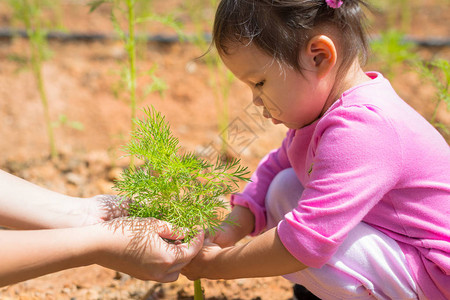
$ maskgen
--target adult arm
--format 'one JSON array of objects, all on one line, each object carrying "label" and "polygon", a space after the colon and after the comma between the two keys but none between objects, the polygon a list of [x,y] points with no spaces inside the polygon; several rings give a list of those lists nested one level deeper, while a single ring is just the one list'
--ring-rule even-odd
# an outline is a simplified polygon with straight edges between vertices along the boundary
[{"label": "adult arm", "polygon": [[198,252],[203,242],[203,236],[199,235],[190,245],[182,244],[178,245],[166,243],[162,238],[174,238],[169,224],[153,219],[124,219],[120,218],[109,222],[83,227],[26,231],[12,230],[0,230],[0,287],[10,284],[51,273],[70,268],[95,264],[123,272],[143,280],[154,280],[162,282],[167,282],[176,280],[182,267],[186,265]]},{"label": "adult arm", "polygon": [[17,229],[33,229],[56,228],[72,227],[92,224],[111,219],[117,217],[126,215],[126,201],[122,202],[116,196],[106,195],[101,195],[90,198],[83,198],[71,197],[66,195],[51,191],[3,171],[0,169],[0,226]]}]

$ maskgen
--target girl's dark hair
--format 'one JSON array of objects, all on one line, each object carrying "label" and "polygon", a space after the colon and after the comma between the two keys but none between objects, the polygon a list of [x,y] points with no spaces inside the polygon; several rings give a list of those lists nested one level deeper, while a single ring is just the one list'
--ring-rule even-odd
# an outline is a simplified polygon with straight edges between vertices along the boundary
[{"label": "girl's dark hair", "polygon": [[248,44],[252,43],[261,50],[278,61],[289,65],[300,72],[302,68],[299,64],[299,52],[315,34],[314,29],[322,25],[333,25],[340,36],[339,44],[340,51],[344,53],[341,67],[346,68],[353,62],[355,57],[359,56],[363,63],[367,61],[368,49],[368,43],[365,24],[365,16],[360,6],[368,6],[364,1],[356,0],[344,0],[342,6],[336,9],[329,7],[324,0],[222,0],[219,4],[216,14],[213,31],[213,43],[221,54],[229,54],[229,47],[234,43]]}]

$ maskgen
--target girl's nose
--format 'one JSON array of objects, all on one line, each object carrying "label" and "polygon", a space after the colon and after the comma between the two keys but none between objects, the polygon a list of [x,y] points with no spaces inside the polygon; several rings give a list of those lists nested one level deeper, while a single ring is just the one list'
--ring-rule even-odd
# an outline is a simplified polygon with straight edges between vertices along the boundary
[{"label": "girl's nose", "polygon": [[253,102],[254,105],[257,106],[262,106],[264,105],[262,99],[258,96],[256,97],[254,97]]}]

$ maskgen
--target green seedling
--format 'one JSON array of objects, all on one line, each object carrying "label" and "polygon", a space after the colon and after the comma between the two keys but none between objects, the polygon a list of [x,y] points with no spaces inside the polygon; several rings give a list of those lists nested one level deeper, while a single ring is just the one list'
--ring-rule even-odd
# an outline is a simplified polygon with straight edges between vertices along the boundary
[{"label": "green seedling", "polygon": [[[138,94],[137,79],[140,74],[137,68],[137,47],[139,39],[137,32],[138,27],[144,23],[151,21],[155,22],[159,22],[170,27],[174,28],[177,33],[181,33],[181,27],[180,23],[176,22],[172,14],[164,15],[158,15],[151,11],[151,1],[145,0],[96,0],[89,3],[91,12],[95,10],[101,5],[107,3],[112,5],[111,15],[111,19],[116,32],[124,42],[124,47],[126,51],[128,59],[128,64],[124,70],[120,72],[122,80],[127,88],[132,121],[136,118],[136,114],[138,98]],[[151,78],[151,84],[144,89],[144,96],[151,92],[157,91],[161,92],[168,88],[163,80],[156,76],[157,65],[155,64],[146,74]],[[134,166],[134,157],[130,156],[130,165]],[[131,131],[135,131],[134,122],[131,122]]]},{"label": "green seedling", "polygon": [[446,103],[447,110],[450,110],[450,97],[449,93],[450,73],[450,65],[448,60],[442,59],[438,59],[430,62],[420,61],[415,64],[419,72],[423,77],[431,82],[435,88],[436,92],[434,102],[435,100],[435,105],[430,121],[432,125],[448,134],[450,133],[448,129],[445,125],[441,123],[436,120],[437,112],[442,102]]},{"label": "green seedling", "polygon": [[65,114],[60,114],[57,121],[52,122],[52,126],[55,128],[62,126],[64,126],[80,131],[84,130],[84,126],[81,122],[77,121],[70,120]]},{"label": "green seedling", "polygon": [[[144,110],[145,116],[142,120],[134,120],[135,126],[131,141],[123,148],[128,156],[134,156],[143,163],[138,167],[131,167],[125,170],[119,180],[115,182],[114,189],[118,191],[120,195],[130,199],[129,214],[134,217],[151,217],[166,221],[173,224],[178,232],[184,237],[184,242],[189,243],[198,233],[201,228],[213,235],[224,218],[221,212],[227,207],[222,197],[237,190],[239,181],[248,181],[247,176],[249,172],[246,167],[241,167],[239,158],[228,161],[223,161],[218,158],[214,164],[208,162],[190,152],[182,153],[179,144],[179,140],[172,135],[169,124],[161,114],[153,108]],[[194,299],[203,299],[200,280],[194,282],[195,295]]]},{"label": "green seedling", "polygon": [[36,81],[43,108],[49,143],[51,159],[55,160],[58,155],[54,136],[54,132],[50,115],[47,93],[46,93],[43,74],[42,75],[43,62],[50,57],[50,53],[46,38],[47,30],[51,25],[44,13],[54,12],[56,8],[56,2],[47,0],[9,0],[9,3],[13,9],[14,17],[24,25],[30,42],[30,59],[32,71]]}]

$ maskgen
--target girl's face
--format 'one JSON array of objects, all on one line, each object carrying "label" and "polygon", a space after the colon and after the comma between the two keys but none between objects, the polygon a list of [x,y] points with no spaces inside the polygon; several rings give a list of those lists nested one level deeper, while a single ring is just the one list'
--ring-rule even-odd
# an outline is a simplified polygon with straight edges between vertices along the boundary
[{"label": "girl's face", "polygon": [[293,129],[298,129],[310,124],[320,117],[327,107],[326,103],[331,87],[326,80],[319,80],[315,74],[314,70],[304,70],[303,75],[289,66],[279,64],[279,63],[251,44],[247,46],[239,45],[231,49],[230,53],[222,56],[222,59],[225,64],[236,77],[250,87],[252,91],[254,104],[263,107],[263,114],[266,118],[270,118],[274,124],[283,124],[287,127]]}]

